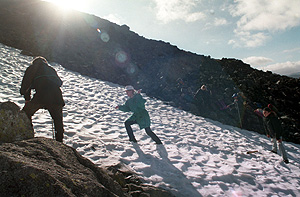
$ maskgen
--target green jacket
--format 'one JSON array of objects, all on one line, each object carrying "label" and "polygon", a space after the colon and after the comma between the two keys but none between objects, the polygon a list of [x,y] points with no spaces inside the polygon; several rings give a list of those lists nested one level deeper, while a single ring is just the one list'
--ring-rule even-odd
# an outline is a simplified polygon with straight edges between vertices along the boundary
[{"label": "green jacket", "polygon": [[132,121],[136,121],[140,128],[141,129],[149,127],[151,123],[149,115],[146,109],[145,108],[145,104],[146,100],[142,98],[143,97],[139,94],[135,94],[132,98],[130,98],[126,101],[124,105],[120,105],[119,108],[121,111],[128,112],[133,112],[132,116],[127,120]]}]

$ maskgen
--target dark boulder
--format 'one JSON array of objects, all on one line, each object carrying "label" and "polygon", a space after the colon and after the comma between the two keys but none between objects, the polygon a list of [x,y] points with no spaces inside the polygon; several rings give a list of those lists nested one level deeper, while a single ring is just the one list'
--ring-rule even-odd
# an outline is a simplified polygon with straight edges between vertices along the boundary
[{"label": "dark boulder", "polygon": [[75,149],[64,144],[48,138],[34,138],[28,140],[18,141],[11,143],[4,143],[0,144],[0,193],[2,197],[23,196],[65,196],[67,197],[76,196],[80,197],[85,196],[105,197],[120,196],[145,196],[172,197],[170,193],[159,188],[143,185],[139,179],[127,170],[126,172],[119,167],[113,166],[108,169],[98,167],[89,160],[81,156]]},{"label": "dark boulder", "polygon": [[5,143],[0,145],[0,160],[1,164],[0,189],[1,196],[125,196],[120,186],[103,170],[97,167],[90,161],[82,157],[74,149],[63,144],[50,139],[42,138],[35,138],[30,140],[11,143]]}]

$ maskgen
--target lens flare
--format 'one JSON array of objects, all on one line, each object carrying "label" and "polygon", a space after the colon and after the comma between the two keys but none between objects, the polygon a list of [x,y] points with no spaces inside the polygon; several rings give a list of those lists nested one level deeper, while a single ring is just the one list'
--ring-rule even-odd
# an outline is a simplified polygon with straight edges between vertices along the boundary
[{"label": "lens flare", "polygon": [[106,32],[102,32],[100,36],[101,40],[104,42],[108,42],[110,39],[109,33],[108,35]]},{"label": "lens flare", "polygon": [[126,69],[127,73],[130,74],[135,74],[136,72],[136,66],[133,64],[129,64],[127,68]]},{"label": "lens flare", "polygon": [[117,62],[123,64],[121,63],[125,63],[128,59],[128,58],[127,54],[123,51],[119,51],[118,53],[117,51],[115,58]]},{"label": "lens flare", "polygon": [[94,16],[88,15],[84,15],[83,18],[88,25],[93,28],[98,28],[99,24]]},{"label": "lens flare", "polygon": [[79,0],[45,0],[51,2],[59,6],[62,10],[66,11],[73,10],[79,10],[79,11],[86,7],[86,5],[85,1]]}]

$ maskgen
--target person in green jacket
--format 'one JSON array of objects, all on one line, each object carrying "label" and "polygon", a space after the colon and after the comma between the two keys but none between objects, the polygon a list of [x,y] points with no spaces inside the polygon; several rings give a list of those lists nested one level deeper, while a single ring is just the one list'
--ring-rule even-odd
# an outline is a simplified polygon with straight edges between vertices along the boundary
[{"label": "person in green jacket", "polygon": [[147,110],[145,108],[145,104],[146,100],[142,97],[140,93],[141,92],[140,90],[136,92],[133,86],[129,85],[125,87],[125,90],[129,98],[125,103],[124,105],[115,106],[117,107],[115,108],[125,112],[133,112],[133,113],[125,122],[125,126],[127,133],[129,137],[129,141],[131,141],[136,143],[137,141],[134,136],[133,131],[131,127],[131,125],[135,124],[139,124],[140,129],[145,129],[146,133],[157,143],[155,144],[162,144],[161,140],[157,137],[155,133],[151,130],[150,125],[151,124],[150,117]]}]

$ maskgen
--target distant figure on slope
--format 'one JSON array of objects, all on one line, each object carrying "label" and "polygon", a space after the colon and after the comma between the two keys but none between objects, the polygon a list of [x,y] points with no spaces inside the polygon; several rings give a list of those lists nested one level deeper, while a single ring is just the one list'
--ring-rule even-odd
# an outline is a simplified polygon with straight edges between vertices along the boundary
[{"label": "distant figure on slope", "polygon": [[283,145],[282,138],[282,134],[283,130],[281,126],[280,122],[277,116],[270,108],[267,107],[263,109],[264,120],[264,124],[267,136],[272,138],[273,147],[271,151],[271,152],[276,153],[277,153],[277,142],[276,142],[277,140],[279,144],[279,148],[282,155],[283,159],[285,163],[289,163],[285,149]]},{"label": "distant figure on slope", "polygon": [[194,102],[198,109],[198,110],[202,112],[202,114],[211,109],[212,109],[212,100],[211,102],[212,96],[212,92],[209,90],[208,89],[206,85],[202,85],[196,92],[194,96]]},{"label": "distant figure on slope", "polygon": [[193,92],[189,86],[182,80],[184,79],[178,78],[177,81],[177,86],[176,86],[179,91],[179,108],[182,109],[189,110],[190,107],[189,104],[190,103],[193,101]]},{"label": "distant figure on slope", "polygon": [[243,102],[240,98],[239,100],[239,95],[236,93],[235,92],[232,96],[233,100],[234,99],[233,103],[232,103],[228,105],[227,104],[227,109],[228,107],[231,111],[232,108],[236,110],[237,112],[237,113],[239,120],[240,124],[239,122],[239,127],[242,128],[242,119],[241,115],[243,115],[240,113],[244,111],[240,109],[243,109]]},{"label": "distant figure on slope", "polygon": [[[22,82],[20,91],[21,95],[24,95],[25,101],[25,105],[23,109],[32,123],[32,117],[36,111],[43,108],[48,110],[51,116],[54,121],[55,129],[55,137],[57,141],[62,142],[63,140],[63,135],[64,131],[63,126],[63,122],[62,109],[65,104],[63,99],[62,94],[60,87],[62,84],[61,80],[54,69],[48,65],[48,63],[46,59],[42,57],[38,57],[33,60],[31,65],[26,69]],[[35,94],[31,100],[31,89],[35,89]]]},{"label": "distant figure on slope", "polygon": [[150,127],[150,123],[151,124],[149,115],[146,109],[145,108],[145,104],[146,100],[142,98],[141,93],[140,95],[140,90],[136,92],[133,87],[129,85],[125,87],[125,90],[129,98],[125,103],[124,105],[115,106],[117,107],[115,108],[125,112],[133,112],[133,114],[130,118],[125,121],[125,127],[129,137],[129,141],[136,142],[138,142],[137,141],[134,136],[133,131],[131,127],[132,124],[138,124],[140,128],[141,129],[145,129],[146,133],[157,143],[155,144],[162,144],[162,143],[158,137],[153,133]]}]

